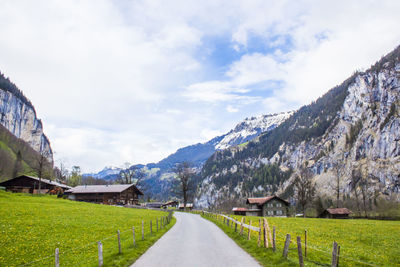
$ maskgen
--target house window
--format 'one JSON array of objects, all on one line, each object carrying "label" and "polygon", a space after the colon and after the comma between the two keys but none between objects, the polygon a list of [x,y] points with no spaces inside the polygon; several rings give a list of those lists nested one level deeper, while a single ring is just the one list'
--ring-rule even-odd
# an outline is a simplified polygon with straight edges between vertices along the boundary
[{"label": "house window", "polygon": [[273,207],[273,203],[268,203],[267,206],[269,207]]},{"label": "house window", "polygon": [[277,210],[276,213],[276,215],[282,215],[282,213],[283,215],[282,210]]},{"label": "house window", "polygon": [[268,215],[273,215],[273,211],[268,211]]},{"label": "house window", "polygon": [[282,207],[282,204],[281,203],[277,203],[276,206],[277,207]]}]

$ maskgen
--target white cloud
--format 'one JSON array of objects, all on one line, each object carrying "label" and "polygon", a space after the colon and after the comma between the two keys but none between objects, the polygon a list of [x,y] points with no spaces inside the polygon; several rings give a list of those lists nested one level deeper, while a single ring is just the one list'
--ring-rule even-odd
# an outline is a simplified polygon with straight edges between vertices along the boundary
[{"label": "white cloud", "polygon": [[[48,134],[57,158],[65,158],[74,165],[81,165],[84,171],[96,171],[107,165],[120,165],[124,162],[141,163],[160,160],[180,147],[203,141],[222,133],[247,116],[296,108],[313,100],[346,78],[356,69],[365,68],[399,44],[400,1],[337,1],[333,2],[315,1],[201,1],[115,1],[109,0],[87,1],[23,1],[3,0],[0,12],[0,69],[16,83],[33,102]],[[225,55],[228,48],[237,53],[243,53],[241,57],[222,66],[212,63]],[[231,42],[225,47],[217,48],[207,45],[206,39],[212,40],[222,36]],[[265,49],[252,49],[254,40]]]},{"label": "white cloud", "polygon": [[232,106],[233,105],[228,105],[226,108],[227,111],[231,113],[235,113],[239,111],[239,109]]}]

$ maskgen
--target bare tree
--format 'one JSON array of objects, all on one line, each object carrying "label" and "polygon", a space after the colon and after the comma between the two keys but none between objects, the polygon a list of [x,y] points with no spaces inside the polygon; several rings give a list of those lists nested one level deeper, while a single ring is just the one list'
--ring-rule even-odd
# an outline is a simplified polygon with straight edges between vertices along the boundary
[{"label": "bare tree", "polygon": [[359,194],[359,190],[358,185],[359,187],[359,182],[362,178],[362,175],[360,170],[358,169],[353,169],[350,183],[350,187],[353,192],[356,199],[356,202],[358,213],[360,213]]},{"label": "bare tree", "polygon": [[49,170],[53,169],[52,168],[52,164],[49,159],[50,155],[51,157],[50,151],[46,150],[47,151],[41,150],[35,158],[35,164],[33,167],[33,168],[36,172],[38,176],[39,180],[38,190],[38,194],[42,193],[41,192],[41,180],[43,177],[43,175],[47,174]]},{"label": "bare tree", "polygon": [[189,192],[191,189],[191,180],[193,176],[194,173],[189,163],[187,162],[183,162],[178,164],[177,164],[175,168],[175,172],[177,175],[180,185],[183,198],[184,206],[185,211],[186,209],[186,205],[188,200]]},{"label": "bare tree", "polygon": [[315,187],[311,180],[312,176],[312,174],[308,168],[304,166],[302,167],[301,167],[299,175],[296,176],[294,183],[295,190],[297,193],[297,198],[300,205],[302,206],[303,216],[303,217],[307,216],[305,212],[308,204],[312,202],[315,194]]},{"label": "bare tree", "polygon": [[336,162],[334,165],[334,170],[336,177],[335,192],[336,190],[336,208],[339,208],[340,204],[340,200],[341,184],[340,185],[342,174],[343,176],[344,162],[344,152],[342,151],[341,150],[342,156],[341,160],[336,161]]},{"label": "bare tree", "polygon": [[139,186],[144,178],[145,176],[143,172],[139,168],[135,166],[131,166],[131,164],[127,162],[127,163],[124,164],[124,169],[120,171],[119,176],[124,184],[134,184],[135,186]]}]

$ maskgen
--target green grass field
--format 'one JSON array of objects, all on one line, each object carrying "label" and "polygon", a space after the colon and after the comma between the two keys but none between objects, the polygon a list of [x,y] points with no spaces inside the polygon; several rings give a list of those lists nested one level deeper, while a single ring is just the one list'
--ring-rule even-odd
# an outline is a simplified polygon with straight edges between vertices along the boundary
[{"label": "green grass field", "polygon": [[[271,248],[267,249],[257,246],[258,233],[251,231],[251,240],[247,242],[247,229],[245,229],[246,235],[242,236],[235,232],[234,228],[228,227],[221,222],[207,216],[204,217],[214,222],[241,246],[262,264],[265,266],[298,266],[298,262],[296,237],[300,236],[302,240],[302,248],[304,254],[304,231],[307,230],[307,257],[305,261],[305,266],[330,266],[331,260],[333,242],[336,241],[340,246],[340,257],[339,261],[341,266],[400,266],[400,221],[386,221],[355,219],[342,220],[332,219],[300,218],[281,218],[267,217],[268,222],[272,232],[272,227],[276,226],[277,251],[274,253]],[[282,260],[282,254],[285,237],[287,233],[291,234],[291,241],[289,252],[288,260]],[[260,217],[245,217],[246,223],[252,220],[252,225],[258,226]],[[240,221],[242,216],[232,216]]]},{"label": "green grass field", "polygon": [[[14,194],[0,190],[0,266],[50,266],[54,264],[54,250],[60,248],[60,266],[98,266],[97,251],[97,241],[103,241],[104,266],[126,266],[133,262],[142,254],[175,223],[175,219],[163,229],[156,233],[156,221],[169,213],[142,209],[134,209],[70,201],[61,199],[51,196],[43,196],[20,194]],[[121,231],[122,254],[118,254],[117,230]],[[145,240],[141,241],[141,225],[143,219],[145,223]],[[136,246],[133,246],[133,239],[132,226],[135,226]],[[150,219],[153,224],[153,234],[150,234]]]}]

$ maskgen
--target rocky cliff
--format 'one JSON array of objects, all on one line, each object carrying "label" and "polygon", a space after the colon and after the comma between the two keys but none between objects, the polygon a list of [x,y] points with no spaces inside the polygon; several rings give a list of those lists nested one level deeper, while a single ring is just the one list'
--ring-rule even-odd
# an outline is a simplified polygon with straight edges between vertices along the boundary
[{"label": "rocky cliff", "polygon": [[36,117],[36,113],[33,106],[16,86],[7,79],[0,73],[0,124],[2,125],[14,135],[28,143],[34,150],[45,155],[53,163],[53,155],[49,141],[43,131],[43,126],[41,121]]},{"label": "rocky cliff", "polygon": [[[288,197],[292,196],[294,177],[301,166],[306,166],[313,174],[313,180],[317,188],[318,195],[332,197],[337,187],[337,177],[339,177],[340,196],[348,197],[352,194],[354,171],[358,171],[366,181],[368,193],[374,196],[391,196],[400,201],[400,113],[399,109],[400,99],[400,46],[365,72],[357,73],[340,85],[334,88],[321,98],[309,105],[301,108],[277,128],[261,136],[241,150],[231,149],[215,153],[206,163],[202,172],[204,180],[198,188],[197,201],[200,206],[217,205],[230,198],[243,198],[249,196],[275,193]],[[235,177],[239,172],[241,177],[233,181],[228,177]],[[272,167],[278,166],[278,172]]]}]

